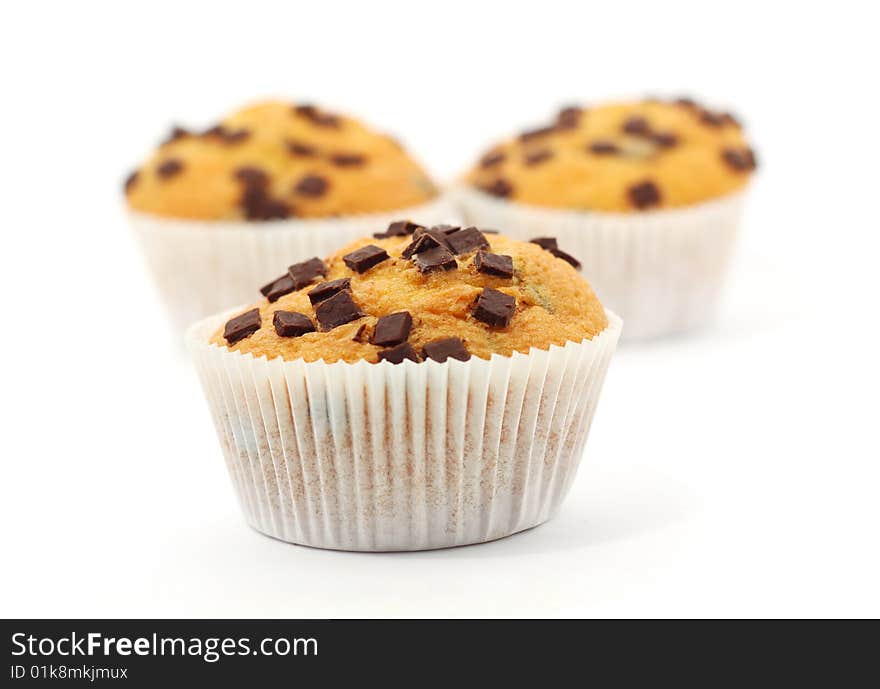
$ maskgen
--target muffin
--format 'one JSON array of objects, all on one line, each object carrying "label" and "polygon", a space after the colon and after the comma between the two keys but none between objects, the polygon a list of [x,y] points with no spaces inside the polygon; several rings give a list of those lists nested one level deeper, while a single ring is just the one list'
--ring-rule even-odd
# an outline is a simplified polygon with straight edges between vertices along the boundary
[{"label": "muffin", "polygon": [[527,240],[551,233],[583,261],[583,268],[603,302],[627,320],[627,337],[650,337],[676,333],[704,325],[713,315],[730,257],[747,187],[756,166],[756,158],[735,116],[710,110],[687,98],[669,102],[654,99],[587,108],[565,107],[550,125],[527,131],[486,151],[467,174],[458,195],[463,216],[469,222],[501,226],[512,236]]},{"label": "muffin", "polygon": [[443,225],[426,228],[401,220],[369,238],[359,239],[322,261],[318,257],[299,262],[261,288],[261,301],[196,323],[186,334],[219,434],[229,470],[249,524],[261,532],[289,542],[342,550],[420,550],[489,541],[541,524],[556,513],[574,477],[610,358],[621,330],[621,320],[603,306],[570,261],[540,246],[469,227]]},{"label": "muffin", "polygon": [[249,298],[252,285],[276,265],[280,256],[288,261],[328,252],[401,215],[436,223],[452,218],[452,211],[424,171],[393,138],[372,130],[356,120],[304,104],[265,102],[237,111],[218,124],[198,133],[177,127],[149,158],[125,180],[124,191],[130,217],[173,318],[179,326]]}]

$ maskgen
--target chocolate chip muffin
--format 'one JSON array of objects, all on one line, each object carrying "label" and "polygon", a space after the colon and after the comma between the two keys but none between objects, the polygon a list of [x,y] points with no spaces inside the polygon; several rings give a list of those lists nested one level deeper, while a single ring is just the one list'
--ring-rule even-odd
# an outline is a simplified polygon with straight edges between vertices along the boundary
[{"label": "chocolate chip muffin", "polygon": [[436,196],[438,191],[422,169],[393,138],[376,132],[354,119],[305,104],[266,102],[240,109],[212,127],[196,132],[176,126],[155,153],[124,182],[126,199],[132,209],[160,216],[206,220],[235,220],[266,221],[297,217],[304,218],[325,217],[395,210],[424,203]]},{"label": "chocolate chip muffin", "polygon": [[467,176],[468,183],[491,195],[536,206],[609,212],[638,212],[654,209],[686,207],[742,190],[756,167],[756,157],[745,138],[739,121],[731,114],[711,111],[686,98],[671,102],[656,100],[605,105],[591,108],[570,107],[562,110],[551,124],[527,131],[486,151]]},{"label": "chocolate chip muffin", "polygon": [[609,325],[605,312],[588,283],[577,274],[570,261],[560,258],[538,244],[521,242],[470,227],[444,226],[424,228],[407,221],[391,224],[391,232],[359,240],[328,258],[326,262],[316,258],[290,266],[288,272],[262,287],[263,300],[228,321],[211,341],[243,353],[289,360],[368,362],[435,359],[504,356],[592,338]]},{"label": "chocolate chip muffin", "polygon": [[311,258],[297,262],[259,289],[264,297],[254,305],[211,317],[191,327],[187,337],[219,435],[225,458],[248,523],[261,532],[289,542],[343,550],[417,550],[483,542],[536,526],[555,515],[574,477],[609,362],[621,329],[621,319],[605,310],[573,265],[577,261],[546,236],[538,243],[523,243],[486,230],[455,225],[424,226],[401,220],[332,254],[328,259]]},{"label": "chocolate chip muffin", "polygon": [[583,262],[583,268],[603,302],[627,320],[627,338],[648,338],[687,331],[706,325],[714,314],[730,258],[746,190],[756,168],[756,157],[736,116],[700,105],[689,97],[669,101],[653,100],[562,109],[549,125],[527,131],[487,150],[467,174],[457,196],[467,222],[502,227],[514,238],[529,239],[547,234],[548,230]]},{"label": "chocolate chip muffin", "polygon": [[148,160],[126,178],[124,188],[129,216],[175,324],[180,328],[203,316],[248,299],[252,285],[276,264],[278,255],[290,260],[325,254],[396,217],[409,216],[430,224],[455,219],[455,209],[439,192],[424,171],[394,138],[373,130],[355,119],[312,105],[273,101],[251,105],[232,114],[213,126],[197,130],[175,127]]}]

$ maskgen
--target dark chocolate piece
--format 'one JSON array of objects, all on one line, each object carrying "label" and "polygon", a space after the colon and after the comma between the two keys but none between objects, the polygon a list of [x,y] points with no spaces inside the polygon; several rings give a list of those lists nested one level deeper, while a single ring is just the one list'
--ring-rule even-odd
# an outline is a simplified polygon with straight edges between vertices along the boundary
[{"label": "dark chocolate piece", "polygon": [[501,255],[492,253],[485,251],[478,251],[474,259],[474,265],[477,271],[486,274],[505,278],[509,278],[513,277],[514,271],[512,257],[507,255]]},{"label": "dark chocolate piece", "polygon": [[388,361],[393,364],[398,364],[402,363],[404,359],[408,359],[418,363],[422,361],[410,343],[405,342],[392,348],[386,349],[379,351],[378,356],[378,361]]},{"label": "dark chocolate piece", "polygon": [[389,347],[397,345],[407,340],[412,328],[413,321],[410,312],[403,311],[379,318],[375,326],[371,342],[372,344],[383,347]]},{"label": "dark chocolate piece", "polygon": [[583,112],[583,108],[576,106],[571,106],[561,109],[558,113],[556,119],[557,127],[564,129],[569,129],[577,127]]},{"label": "dark chocolate piece", "polygon": [[449,357],[463,361],[467,361],[471,355],[467,350],[464,343],[460,338],[453,337],[436,340],[425,344],[422,353],[424,359],[431,359],[441,363],[445,362]]},{"label": "dark chocolate piece", "polygon": [[511,184],[502,178],[498,178],[488,185],[482,187],[482,190],[487,193],[501,198],[505,198],[511,196],[513,192],[513,188]]},{"label": "dark chocolate piece", "polygon": [[350,292],[346,290],[341,290],[331,297],[315,305],[315,314],[322,331],[328,331],[334,328],[365,316],[353,300]]},{"label": "dark chocolate piece", "polygon": [[747,148],[740,149],[730,148],[726,148],[722,150],[722,157],[724,161],[728,166],[737,171],[749,171],[755,169],[756,165],[755,156],[751,149]]},{"label": "dark chocolate piece", "polygon": [[286,274],[260,288],[260,292],[267,298],[270,303],[274,302],[281,297],[295,290],[295,285],[289,274]]},{"label": "dark chocolate piece", "polygon": [[557,239],[553,237],[539,237],[529,240],[529,241],[540,246],[546,250],[557,249],[558,247]]},{"label": "dark chocolate piece", "polygon": [[237,168],[234,172],[234,177],[239,181],[249,187],[266,187],[269,183],[269,177],[266,172],[259,168],[254,166],[244,166]]},{"label": "dark chocolate piece", "polygon": [[314,124],[318,126],[325,127],[338,128],[341,123],[340,119],[336,116],[326,112],[322,111],[315,106],[310,104],[303,104],[294,107],[294,111]]},{"label": "dark chocolate piece", "polygon": [[551,134],[557,131],[557,127],[554,125],[548,126],[533,129],[522,132],[519,136],[520,140],[525,142]]},{"label": "dark chocolate piece", "polygon": [[296,193],[305,196],[316,198],[324,195],[329,187],[329,183],[326,178],[316,175],[307,175],[299,180],[294,189]]},{"label": "dark chocolate piece", "polygon": [[493,150],[483,155],[479,162],[480,168],[487,168],[495,166],[504,161],[506,156],[504,152],[495,150]]},{"label": "dark chocolate piece", "polygon": [[446,247],[438,246],[427,250],[417,253],[412,259],[420,272],[425,273],[441,270],[449,271],[457,268],[457,263],[453,254]]},{"label": "dark chocolate piece", "polygon": [[651,134],[651,140],[658,146],[662,148],[668,148],[676,146],[679,141],[678,137],[675,133],[669,132],[656,132]]},{"label": "dark chocolate piece", "polygon": [[646,118],[639,116],[632,116],[626,119],[621,127],[623,131],[628,134],[638,136],[648,136],[650,133],[650,126]]},{"label": "dark chocolate piece", "polygon": [[448,236],[448,243],[450,248],[455,255],[461,255],[482,248],[489,248],[489,242],[481,232],[475,227],[468,227]]},{"label": "dark chocolate piece", "polygon": [[399,236],[406,236],[411,235],[422,226],[408,220],[403,220],[390,223],[385,233],[386,237]]},{"label": "dark chocolate piece", "polygon": [[460,226],[456,226],[445,224],[441,224],[439,225],[435,225],[430,228],[431,230],[439,232],[446,236],[456,233],[462,229]]},{"label": "dark chocolate piece", "polygon": [[348,267],[358,273],[363,273],[372,267],[388,259],[389,256],[385,249],[374,245],[367,245],[343,256],[343,260]]},{"label": "dark chocolate piece", "polygon": [[308,144],[299,141],[291,140],[287,140],[286,145],[287,149],[292,155],[308,157],[314,156],[317,153],[316,148]]},{"label": "dark chocolate piece", "polygon": [[607,140],[598,140],[593,142],[588,146],[588,150],[593,153],[599,155],[609,155],[618,153],[620,148],[614,143]]},{"label": "dark chocolate piece", "polygon": [[185,138],[191,135],[190,131],[184,128],[177,126],[173,126],[167,138],[159,145],[166,145],[180,139]]},{"label": "dark chocolate piece", "polygon": [[369,339],[367,335],[368,329],[368,325],[365,323],[360,325],[352,338],[353,341],[361,343],[367,343]]},{"label": "dark chocolate piece", "polygon": [[330,159],[333,164],[339,167],[354,167],[363,165],[366,161],[366,157],[364,155],[352,153],[339,153],[331,156]]},{"label": "dark chocolate piece", "polygon": [[245,140],[250,136],[250,132],[246,129],[242,128],[235,130],[231,130],[222,124],[218,124],[203,132],[201,136],[213,139],[225,144],[232,144],[241,142]]},{"label": "dark chocolate piece", "polygon": [[436,247],[443,247],[451,251],[448,235],[443,231],[437,228],[433,227],[431,228],[420,228],[415,231],[412,242],[403,250],[401,254],[403,258],[410,258],[414,255]]},{"label": "dark chocolate piece", "polygon": [[541,149],[527,153],[524,158],[524,164],[527,166],[535,166],[552,158],[554,154],[552,150],[548,149]]},{"label": "dark chocolate piece", "polygon": [[284,219],[293,214],[293,208],[284,202],[271,198],[264,187],[246,183],[240,204],[244,211],[245,217],[249,220],[263,221]]},{"label": "dark chocolate piece", "polygon": [[514,314],[516,305],[515,298],[492,288],[485,288],[477,299],[473,314],[475,318],[493,327],[507,327]]},{"label": "dark chocolate piece", "polygon": [[297,337],[316,330],[314,325],[310,319],[302,313],[286,311],[275,311],[273,318],[273,324],[277,334],[281,337]]},{"label": "dark chocolate piece", "polygon": [[251,335],[261,327],[261,318],[259,308],[254,308],[231,319],[225,324],[224,331],[224,337],[229,344],[233,344]]},{"label": "dark chocolate piece", "polygon": [[350,289],[351,278],[341,278],[321,283],[308,292],[308,297],[313,305],[325,300],[331,297],[340,291]]},{"label": "dark chocolate piece", "polygon": [[719,128],[726,124],[726,120],[724,116],[706,109],[705,109],[700,112],[699,118],[702,123],[712,127]]},{"label": "dark chocolate piece", "polygon": [[313,282],[317,277],[326,275],[327,271],[325,264],[321,259],[315,257],[306,261],[294,264],[288,268],[288,272],[294,284],[294,288],[298,290]]},{"label": "dark chocolate piece", "polygon": [[637,209],[645,209],[659,204],[661,200],[661,194],[656,184],[649,180],[631,186],[628,190],[628,195],[631,202]]},{"label": "dark chocolate piece", "polygon": [[552,248],[548,250],[552,255],[565,261],[571,265],[577,270],[580,270],[581,264],[578,260],[569,254],[557,248]]},{"label": "dark chocolate piece", "polygon": [[178,174],[183,171],[184,165],[181,160],[174,158],[169,158],[161,163],[156,170],[158,177],[162,179],[168,179]]}]

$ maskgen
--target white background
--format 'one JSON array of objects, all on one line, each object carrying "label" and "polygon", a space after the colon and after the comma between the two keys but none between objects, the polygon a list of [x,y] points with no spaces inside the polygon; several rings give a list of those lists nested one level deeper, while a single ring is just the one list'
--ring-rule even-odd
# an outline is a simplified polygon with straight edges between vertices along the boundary
[{"label": "white background", "polygon": [[[313,2],[6,3],[0,13],[3,94],[0,163],[2,199],[2,436],[0,612],[3,616],[880,616],[878,396],[880,231],[876,19],[868,3],[549,2]],[[691,337],[622,348],[613,362],[576,483],[557,519],[530,532],[483,546],[414,554],[345,554],[285,545],[249,531],[240,518],[198,382],[170,332],[122,213],[120,182],[174,122],[203,127],[247,100],[268,96],[314,101],[355,114],[398,134],[441,181],[455,176],[495,137],[544,120],[562,103],[647,94],[690,94],[735,111],[745,120],[761,160],[723,310],[715,327]]]}]

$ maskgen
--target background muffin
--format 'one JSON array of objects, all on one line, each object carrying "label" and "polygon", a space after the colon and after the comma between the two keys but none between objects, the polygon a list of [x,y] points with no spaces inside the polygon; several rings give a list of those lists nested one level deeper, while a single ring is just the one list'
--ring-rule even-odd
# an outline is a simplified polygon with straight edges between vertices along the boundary
[{"label": "background muffin", "polygon": [[551,233],[579,257],[602,301],[627,319],[627,337],[650,337],[683,331],[705,324],[713,315],[731,254],[745,191],[757,161],[737,119],[731,114],[710,110],[687,98],[669,102],[654,100],[563,109],[550,125],[524,132],[487,150],[466,176],[458,198],[467,221],[505,227],[508,233],[524,240]]},{"label": "background muffin", "polygon": [[540,247],[467,228],[396,223],[377,237],[359,240],[328,258],[302,261],[262,288],[265,299],[246,309],[209,318],[190,329],[188,339],[221,440],[230,473],[250,525],[276,538],[320,547],[359,550],[418,550],[486,541],[538,525],[555,514],[574,477],[604,377],[621,328],[621,320],[606,310],[569,262]]},{"label": "background muffin", "polygon": [[261,279],[281,256],[290,261],[314,254],[323,254],[398,216],[415,216],[426,222],[439,222],[455,215],[423,170],[392,137],[374,131],[354,119],[310,105],[272,101],[246,107],[205,130],[193,132],[176,126],[154,154],[125,180],[124,191],[130,215],[164,297],[178,326],[248,298],[250,286]]}]

